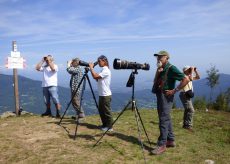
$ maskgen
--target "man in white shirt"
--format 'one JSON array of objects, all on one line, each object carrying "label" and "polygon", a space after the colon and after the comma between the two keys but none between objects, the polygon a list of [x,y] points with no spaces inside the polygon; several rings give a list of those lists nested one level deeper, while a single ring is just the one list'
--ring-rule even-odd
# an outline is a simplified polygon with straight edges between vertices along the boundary
[{"label": "man in white shirt", "polygon": [[90,70],[93,78],[97,80],[98,84],[99,103],[99,112],[101,119],[102,123],[102,127],[101,130],[105,131],[110,130],[108,131],[113,131],[112,126],[113,120],[111,110],[111,96],[112,94],[110,89],[111,77],[111,72],[109,68],[109,66],[108,59],[103,55],[101,55],[98,59],[99,66],[102,67],[102,71],[100,73],[96,73],[93,68],[94,66],[94,64],[93,63],[89,63]]},{"label": "man in white shirt", "polygon": [[60,118],[59,110],[61,109],[60,101],[59,100],[58,96],[57,79],[57,75],[58,67],[53,61],[53,57],[50,55],[47,56],[42,58],[42,59],[36,66],[36,70],[42,72],[43,72],[43,77],[42,84],[44,101],[46,105],[46,112],[41,115],[44,116],[52,116],[50,98],[52,98],[54,105],[55,103],[56,111],[56,117],[59,118]]}]

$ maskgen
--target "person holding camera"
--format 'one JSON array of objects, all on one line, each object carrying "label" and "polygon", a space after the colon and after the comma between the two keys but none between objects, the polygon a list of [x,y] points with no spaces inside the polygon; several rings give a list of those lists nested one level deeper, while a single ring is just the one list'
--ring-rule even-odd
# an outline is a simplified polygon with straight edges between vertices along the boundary
[{"label": "person holding camera", "polygon": [[79,118],[84,118],[85,116],[83,109],[81,106],[81,96],[83,89],[83,85],[79,86],[79,87],[76,93],[76,90],[83,76],[83,74],[81,66],[79,64],[80,59],[78,58],[76,58],[72,60],[67,62],[67,72],[71,75],[70,84],[72,100],[72,105],[73,107],[76,111],[76,119]]},{"label": "person holding camera", "polygon": [[[177,69],[177,67],[169,63],[169,59],[170,57],[167,51],[161,51],[158,53],[153,55],[157,57],[157,67],[158,67],[155,75],[153,88],[152,92],[156,94],[157,100],[157,109],[158,113],[159,121],[160,136],[158,137],[157,146],[150,152],[154,155],[158,155],[161,154],[166,151],[166,147],[175,147],[175,137],[173,132],[173,128],[170,114],[173,104],[174,94],[184,87],[189,81],[187,77],[181,72]],[[175,88],[176,82],[176,81],[180,81],[179,85]]]},{"label": "person holding camera", "polygon": [[200,76],[196,68],[196,67],[185,66],[183,69],[184,74],[186,75],[189,80],[189,83],[181,89],[179,96],[184,108],[183,124],[183,128],[188,129],[186,130],[192,131],[193,123],[194,108],[192,102],[192,98],[194,95],[193,90],[193,86],[192,81],[200,79]]},{"label": "person holding camera", "polygon": [[101,130],[105,131],[110,130],[108,131],[113,131],[112,126],[113,120],[111,110],[111,95],[112,95],[110,87],[111,79],[111,72],[109,68],[109,63],[107,57],[103,55],[102,55],[98,57],[98,63],[101,68],[102,66],[102,70],[100,73],[96,73],[93,68],[94,66],[95,65],[91,62],[89,63],[90,71],[92,75],[93,78],[97,80],[98,85],[99,103],[99,112],[102,123],[102,127]]},{"label": "person holding camera", "polygon": [[43,72],[43,77],[42,84],[44,101],[46,105],[46,109],[45,113],[42,114],[42,116],[52,116],[51,109],[51,104],[50,99],[52,98],[54,105],[55,103],[56,111],[56,117],[59,118],[60,118],[60,114],[59,112],[61,108],[61,107],[58,94],[57,82],[57,78],[58,66],[55,64],[54,63],[53,57],[50,55],[47,56],[42,58],[42,59],[36,66],[36,70],[42,72]]}]

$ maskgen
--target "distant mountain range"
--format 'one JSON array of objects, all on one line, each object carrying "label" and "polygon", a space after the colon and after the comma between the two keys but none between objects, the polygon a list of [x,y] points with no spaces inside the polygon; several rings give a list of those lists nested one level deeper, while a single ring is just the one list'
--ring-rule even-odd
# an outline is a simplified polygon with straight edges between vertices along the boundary
[{"label": "distant mountain range", "polygon": [[[25,110],[34,113],[40,114],[45,111],[45,106],[43,102],[43,98],[41,85],[41,81],[33,80],[22,76],[18,76],[19,85],[20,105]],[[0,74],[0,113],[7,111],[13,111],[15,107],[14,106],[14,99],[13,76],[9,75]],[[156,97],[151,92],[151,88],[152,82],[144,82],[142,89],[138,89],[135,93],[135,97],[137,104],[138,109],[145,108],[149,109],[156,108]],[[118,90],[112,90],[113,93],[112,98],[112,111],[121,111],[131,98],[132,94],[131,88],[127,88],[122,91]],[[96,114],[98,113],[96,107],[93,97],[89,89],[84,90],[83,106],[87,115]],[[210,93],[210,89],[207,85],[207,79],[202,79],[193,82],[195,92],[195,96],[204,96],[208,100]],[[219,93],[227,90],[230,86],[230,75],[226,74],[220,74],[219,85],[214,88],[213,95],[214,99]],[[60,99],[62,106],[62,113],[66,108],[71,98],[70,95],[70,89],[63,87],[59,87],[59,93]],[[178,107],[182,107],[177,93],[175,100]],[[66,114],[73,114],[75,113],[71,105]],[[97,89],[93,87],[96,98],[98,98]],[[120,86],[116,88],[122,88]]]},{"label": "distant mountain range", "polygon": [[[45,111],[45,106],[43,102],[43,97],[41,85],[41,81],[33,80],[22,76],[18,76],[20,106],[25,110],[34,113],[40,114]],[[7,111],[15,111],[14,99],[13,75],[8,75],[0,74],[0,113]],[[140,108],[155,108],[155,98],[149,90],[135,91],[135,97],[137,101],[137,106]],[[131,98],[131,87],[129,92],[113,92],[112,99],[112,111],[118,111],[122,110],[127,103],[128,103]],[[98,113],[94,99],[90,90],[86,89],[84,92],[83,101],[83,107],[87,115],[96,114]],[[67,106],[71,99],[70,94],[70,89],[63,87],[58,87],[59,91],[59,95],[62,106],[62,112],[64,112]],[[67,114],[74,114],[75,112],[70,104],[70,108],[67,110]],[[98,98],[97,89],[93,87],[97,102]],[[89,88],[88,83],[87,83],[85,88]],[[53,108],[54,110],[54,105]]]}]

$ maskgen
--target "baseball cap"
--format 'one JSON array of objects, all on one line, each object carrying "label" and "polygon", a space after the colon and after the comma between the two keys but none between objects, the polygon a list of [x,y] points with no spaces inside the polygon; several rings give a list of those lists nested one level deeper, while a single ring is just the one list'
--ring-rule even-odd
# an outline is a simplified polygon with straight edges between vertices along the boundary
[{"label": "baseball cap", "polygon": [[157,52],[159,53],[154,54],[154,56],[167,56],[169,59],[170,56],[168,52],[163,50],[161,51]]},{"label": "baseball cap", "polygon": [[184,72],[191,68],[191,67],[187,65],[183,67],[183,72]]}]

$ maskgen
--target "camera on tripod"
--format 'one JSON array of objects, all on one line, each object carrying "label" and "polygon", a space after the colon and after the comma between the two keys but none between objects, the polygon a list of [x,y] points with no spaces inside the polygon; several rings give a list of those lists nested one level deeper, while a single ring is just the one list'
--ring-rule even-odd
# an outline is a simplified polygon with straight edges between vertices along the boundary
[{"label": "camera on tripod", "polygon": [[148,70],[150,69],[150,65],[146,63],[142,64],[135,62],[130,62],[125,60],[117,59],[118,58],[114,59],[113,65],[114,69],[134,69],[138,70],[136,69]]},{"label": "camera on tripod", "polygon": [[[150,140],[145,129],[143,122],[137,107],[134,95],[135,83],[135,75],[138,74],[137,70],[140,69],[144,70],[148,70],[150,69],[150,65],[146,63],[142,64],[135,62],[131,62],[124,60],[122,60],[115,58],[113,64],[113,68],[116,69],[132,69],[132,71],[127,82],[126,87],[132,87],[132,98],[125,107],[120,113],[113,123],[112,123],[111,127],[113,127],[113,126],[118,119],[123,113],[124,111],[128,109],[129,105],[131,105],[132,109],[135,113],[136,122],[138,127],[140,145],[142,148],[143,153],[144,153],[144,149],[143,145],[144,145],[141,139],[140,134],[141,136],[141,131],[139,125],[141,122],[141,124],[143,129],[148,140],[150,147],[151,145]],[[94,146],[96,146],[109,130],[109,127],[95,144]],[[140,121],[140,123],[138,122]]]},{"label": "camera on tripod", "polygon": [[130,75],[126,85],[126,87],[132,87],[134,84],[135,77],[134,74],[137,74],[137,70],[140,69],[144,70],[148,70],[150,69],[150,65],[146,63],[142,64],[135,62],[130,62],[128,61],[115,58],[113,64],[114,69],[132,69],[136,71],[133,71]]}]

